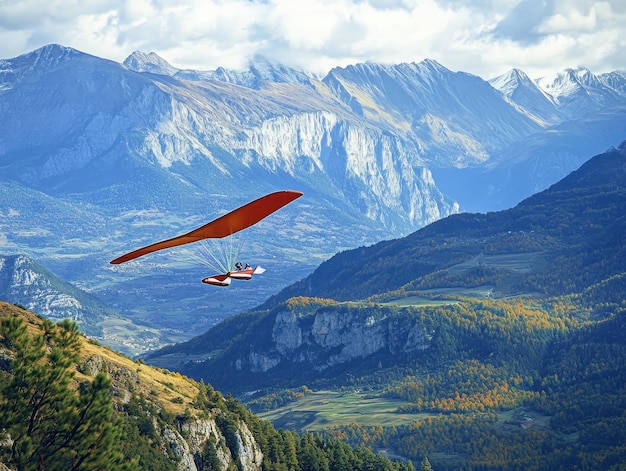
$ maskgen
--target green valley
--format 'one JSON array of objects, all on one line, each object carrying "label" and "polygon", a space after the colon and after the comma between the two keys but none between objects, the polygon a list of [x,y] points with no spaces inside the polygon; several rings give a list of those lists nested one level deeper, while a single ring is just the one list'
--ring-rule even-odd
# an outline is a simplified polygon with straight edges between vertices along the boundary
[{"label": "green valley", "polygon": [[378,396],[371,396],[364,393],[327,390],[311,391],[311,392],[281,407],[265,412],[257,412],[258,417],[269,420],[277,427],[302,431],[323,431],[330,426],[347,426],[353,424],[364,426],[374,426],[383,424],[389,426],[407,425],[432,414],[399,413],[398,409],[407,403],[406,401]]}]

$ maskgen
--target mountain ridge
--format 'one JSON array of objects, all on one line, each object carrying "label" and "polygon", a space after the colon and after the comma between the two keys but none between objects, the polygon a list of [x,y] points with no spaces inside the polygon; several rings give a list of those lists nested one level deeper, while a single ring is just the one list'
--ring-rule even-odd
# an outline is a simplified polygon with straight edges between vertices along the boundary
[{"label": "mountain ridge", "polygon": [[[428,223],[469,208],[483,211],[499,209],[547,186],[597,152],[624,140],[623,108],[610,108],[547,128],[478,76],[451,71],[434,61],[393,65],[369,64],[334,70],[326,81],[257,59],[255,71],[223,71],[221,81],[202,76],[185,78],[156,56],[135,54],[139,70],[155,62],[153,72],[136,72],[130,67],[57,45],[52,45],[1,63],[0,85],[0,213],[15,215],[0,220],[0,238],[9,253],[24,253],[62,277],[113,303],[123,315],[139,316],[142,322],[161,329],[173,326],[157,324],[175,314],[185,316],[185,333],[230,314],[233,292],[210,293],[182,280],[199,280],[208,275],[177,253],[157,254],[133,265],[111,268],[107,261],[134,248],[183,233],[263,194],[286,188],[305,192],[303,201],[256,226],[241,256],[268,267],[262,282],[237,288],[237,307],[245,311],[264,301],[263,296],[288,285],[339,251],[403,236]],[[190,314],[180,313],[180,299],[192,300]],[[54,199],[55,217],[36,207],[49,207]],[[619,74],[609,81],[619,87]]]},{"label": "mountain ridge", "polygon": [[[372,270],[368,268],[369,263],[362,261],[351,266],[346,266],[338,260],[348,258],[359,259],[361,254],[369,252],[369,257],[377,258],[378,254],[393,253],[398,261],[403,259],[402,251],[412,246],[427,245],[440,234],[452,240],[462,238],[461,232],[467,235],[473,232],[470,228],[477,227],[490,219],[494,221],[500,220],[501,232],[506,233],[510,231],[529,233],[533,231],[535,237],[541,232],[542,236],[553,237],[561,231],[558,225],[565,222],[552,218],[548,213],[538,213],[543,219],[533,220],[533,208],[540,205],[539,201],[543,198],[553,198],[558,202],[559,189],[568,185],[573,186],[586,184],[591,195],[601,189],[588,183],[589,178],[605,179],[602,186],[619,190],[619,183],[624,174],[626,153],[626,141],[618,148],[609,149],[606,153],[597,155],[559,182],[547,189],[526,199],[513,208],[485,215],[468,213],[453,215],[435,222],[404,238],[381,242],[369,248],[363,247],[338,254],[323,264],[307,278],[296,284],[304,290],[298,290],[294,284],[261,306],[266,308],[271,306],[277,301],[283,301],[292,296],[332,296],[332,291],[317,291],[316,286],[330,287],[334,285],[340,286],[339,280],[345,271],[351,273],[351,279],[367,278],[372,290],[360,294],[360,299],[376,294],[374,290],[384,286],[389,290],[398,289],[404,284],[404,278],[409,279],[414,276],[410,269],[406,270],[404,276],[395,286],[390,286],[383,280],[390,279],[393,266],[382,272]],[[484,233],[478,232],[470,237],[469,241],[490,236],[488,225]],[[619,214],[614,211],[606,214],[614,216],[614,220],[620,220]],[[603,169],[602,175],[595,175],[594,169]],[[343,296],[336,299],[345,301],[353,298]],[[573,236],[580,229],[571,226]],[[506,227],[506,219],[511,218],[510,228]],[[333,267],[333,259],[337,259],[336,264],[341,268]],[[584,211],[578,215],[587,217]],[[423,239],[425,244],[417,243]],[[598,230],[603,226],[599,226],[594,229]],[[579,207],[579,211],[587,209]],[[608,224],[609,220],[601,223]],[[601,195],[595,197],[600,200]]]}]

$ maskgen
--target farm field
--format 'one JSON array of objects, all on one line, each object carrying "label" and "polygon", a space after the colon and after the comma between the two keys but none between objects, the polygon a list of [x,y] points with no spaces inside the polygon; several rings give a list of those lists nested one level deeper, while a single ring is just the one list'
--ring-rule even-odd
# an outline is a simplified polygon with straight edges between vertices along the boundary
[{"label": "farm field", "polygon": [[449,272],[455,274],[462,273],[472,268],[479,266],[483,266],[501,269],[516,273],[526,273],[532,270],[533,267],[543,262],[541,256],[541,252],[528,252],[526,253],[498,254],[499,255],[480,255],[448,268]]},{"label": "farm field", "polygon": [[103,331],[103,338],[98,338],[97,340],[119,352],[132,356],[136,355],[149,349],[158,347],[160,342],[161,334],[157,329],[135,325],[130,320],[119,317],[110,316],[99,324]]},{"label": "farm field", "polygon": [[[460,275],[474,268],[481,266],[503,270],[512,274],[515,281],[517,275],[527,273],[546,263],[541,252],[523,253],[504,254],[494,255],[480,255],[447,268],[448,273],[455,275]],[[473,287],[457,286],[449,286],[438,288],[426,289],[422,291],[423,296],[417,295],[385,302],[381,304],[400,306],[400,307],[413,306],[421,307],[426,306],[436,306],[453,304],[458,302],[454,299],[460,297],[483,298],[492,299],[495,286],[486,284]],[[498,291],[508,291],[507,286],[512,283],[510,282],[499,287]]]},{"label": "farm field", "polygon": [[419,296],[408,296],[410,297],[403,298],[381,303],[381,304],[386,305],[402,307],[413,306],[423,307],[428,306],[437,306],[455,304],[458,302],[453,300],[437,299],[433,299],[425,297]]},{"label": "farm field", "polygon": [[325,428],[336,425],[340,426],[354,423],[367,426],[394,426],[410,424],[433,414],[420,414],[396,413],[398,406],[408,403],[406,401],[377,397],[372,398],[358,392],[340,392],[325,390],[320,390],[309,394],[280,408],[270,411],[258,413],[259,417],[270,421],[277,427],[303,431],[319,431]]}]

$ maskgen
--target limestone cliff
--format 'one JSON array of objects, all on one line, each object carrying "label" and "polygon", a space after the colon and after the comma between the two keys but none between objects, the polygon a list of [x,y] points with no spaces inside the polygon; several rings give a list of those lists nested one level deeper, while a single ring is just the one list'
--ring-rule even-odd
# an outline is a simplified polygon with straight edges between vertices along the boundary
[{"label": "limestone cliff", "polygon": [[[211,409],[210,414],[193,412],[194,403],[192,401],[187,407],[184,414],[177,415],[176,426],[152,416],[151,421],[159,441],[163,446],[164,458],[177,462],[179,471],[197,471],[203,469],[203,462],[206,458],[206,448],[208,443],[213,444],[212,449],[223,470],[236,463],[241,471],[254,471],[262,469],[263,454],[247,424],[241,418],[216,407]],[[145,386],[140,367],[135,373],[129,368],[94,355],[87,358],[80,369],[89,377],[104,369],[112,379],[114,396],[121,407],[129,402]],[[174,381],[166,381],[166,387],[178,395],[169,401],[176,404],[185,392]],[[154,396],[161,396],[152,389],[149,393]],[[231,426],[227,429],[222,425],[227,421]],[[156,402],[157,409],[163,407]]]},{"label": "limestone cliff", "polygon": [[394,309],[386,308],[351,307],[347,306],[321,307],[317,309],[285,307],[270,316],[271,327],[256,333],[258,337],[271,339],[271,341],[251,341],[249,348],[230,360],[236,370],[254,373],[263,373],[275,369],[290,368],[296,365],[317,371],[322,371],[328,368],[379,353],[395,355],[427,350],[430,344],[430,334],[418,319],[403,315],[398,315]]},{"label": "limestone cliff", "polygon": [[160,437],[179,464],[177,468],[181,471],[196,471],[202,469],[203,460],[202,453],[208,441],[214,445],[215,453],[222,469],[228,469],[231,464],[239,463],[239,469],[246,471],[254,471],[262,469],[263,455],[251,432],[245,423],[239,422],[235,438],[236,447],[232,450],[228,447],[223,433],[217,425],[214,418],[191,420],[181,425],[179,429],[160,427]]}]

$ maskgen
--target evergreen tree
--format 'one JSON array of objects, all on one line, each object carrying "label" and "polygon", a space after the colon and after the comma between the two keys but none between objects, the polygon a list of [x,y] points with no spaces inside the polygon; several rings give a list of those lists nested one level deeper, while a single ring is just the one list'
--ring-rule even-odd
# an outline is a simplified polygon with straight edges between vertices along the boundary
[{"label": "evergreen tree", "polygon": [[12,440],[3,442],[0,455],[5,463],[15,466],[18,471],[40,469],[66,471],[135,469],[137,464],[133,462],[122,463],[122,456],[115,449],[121,428],[118,421],[112,420],[111,383],[104,373],[100,373],[91,384],[82,384],[77,390],[72,383],[75,372],[74,367],[79,360],[80,336],[76,323],[66,320],[58,326],[47,320],[43,321],[43,333],[31,335],[19,317],[4,318],[0,326],[2,341],[14,352],[15,358],[10,362],[12,377],[0,391],[0,422],[3,426],[1,433]]},{"label": "evergreen tree", "polygon": [[219,471],[222,467],[217,454],[217,451],[213,442],[210,438],[205,444],[202,452],[200,456],[200,462],[195,464],[199,465],[198,466],[199,471]]},{"label": "evergreen tree", "polygon": [[432,471],[432,468],[430,463],[427,457],[426,457],[421,461],[420,471]]},{"label": "evergreen tree", "polygon": [[300,441],[297,453],[298,462],[302,471],[330,471],[329,463],[327,458],[312,434],[306,432]]},{"label": "evergreen tree", "polygon": [[284,445],[285,463],[288,469],[293,470],[299,468],[296,447],[296,443],[297,435],[293,432],[289,432],[284,430],[280,430],[279,433],[283,439]]}]

